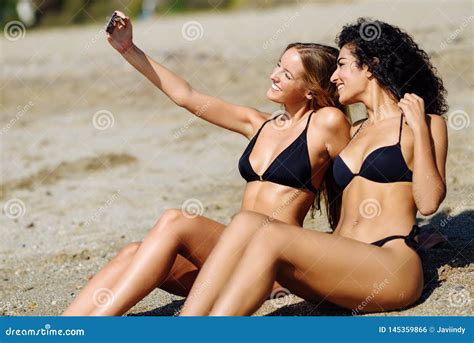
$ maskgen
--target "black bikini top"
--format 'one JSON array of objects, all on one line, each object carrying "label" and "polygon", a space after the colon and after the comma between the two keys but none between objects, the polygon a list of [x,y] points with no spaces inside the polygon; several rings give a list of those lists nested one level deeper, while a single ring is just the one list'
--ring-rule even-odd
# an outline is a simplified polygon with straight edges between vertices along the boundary
[{"label": "black bikini top", "polygon": [[[385,146],[378,148],[370,153],[364,160],[358,173],[353,173],[339,155],[335,159],[333,165],[333,172],[334,178],[338,186],[343,190],[351,182],[354,177],[359,176],[374,182],[382,183],[405,182],[412,182],[412,172],[408,167],[403,157],[400,143],[403,124],[403,113],[400,120],[399,138],[397,143],[393,145]],[[363,125],[362,123],[352,138],[357,134]]]},{"label": "black bikini top", "polygon": [[307,189],[315,193],[319,192],[312,184],[312,173],[307,144],[307,129],[313,112],[311,112],[308,119],[304,130],[294,141],[277,156],[262,175],[258,175],[251,166],[249,158],[258,137],[262,129],[266,123],[278,117],[278,116],[265,121],[259,129],[257,133],[251,140],[240,159],[238,167],[241,175],[247,182],[258,181],[267,181],[299,189]]}]

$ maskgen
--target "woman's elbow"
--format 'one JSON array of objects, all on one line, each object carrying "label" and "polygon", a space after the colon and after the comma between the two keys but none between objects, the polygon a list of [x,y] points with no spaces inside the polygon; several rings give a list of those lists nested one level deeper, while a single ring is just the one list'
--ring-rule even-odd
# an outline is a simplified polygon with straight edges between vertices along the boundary
[{"label": "woman's elbow", "polygon": [[184,86],[180,87],[179,87],[168,94],[168,95],[173,102],[180,107],[187,109],[191,106],[192,106],[194,92],[190,85],[187,82]]},{"label": "woman's elbow", "polygon": [[188,109],[189,105],[189,94],[182,92],[178,93],[176,93],[169,97],[177,106],[187,109]]},{"label": "woman's elbow", "polygon": [[419,211],[421,215],[426,216],[434,214],[438,209],[445,197],[446,193],[444,190],[442,193],[438,194],[438,196],[434,197],[431,199],[423,199],[426,200],[417,205]]},{"label": "woman's elbow", "polygon": [[425,206],[421,207],[421,205],[418,209],[421,215],[426,216],[432,215],[433,214],[438,210],[439,206]]}]

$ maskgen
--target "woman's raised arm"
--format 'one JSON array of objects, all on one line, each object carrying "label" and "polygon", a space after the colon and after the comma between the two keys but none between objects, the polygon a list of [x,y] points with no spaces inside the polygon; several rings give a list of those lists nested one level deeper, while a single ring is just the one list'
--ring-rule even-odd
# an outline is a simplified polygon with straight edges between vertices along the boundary
[{"label": "woman's raised arm", "polygon": [[446,186],[445,173],[448,144],[447,129],[445,121],[441,116],[435,115],[430,115],[429,126],[426,119],[425,112],[425,108],[423,99],[415,94],[406,94],[399,102],[399,106],[403,111],[407,124],[413,129],[414,141],[413,178],[413,196],[418,209],[422,215],[429,215],[435,213],[446,196]]},{"label": "woman's raised arm", "polygon": [[168,69],[156,62],[133,44],[132,29],[132,25],[129,18],[119,11],[115,11],[123,20],[114,23],[115,28],[112,33],[107,33],[107,38],[110,44],[136,69],[147,78],[173,101],[179,106],[184,108],[199,117],[218,126],[237,132],[249,138],[253,135],[254,132],[268,116],[268,115],[253,108],[232,104],[215,97],[201,93],[193,89],[188,82]]}]

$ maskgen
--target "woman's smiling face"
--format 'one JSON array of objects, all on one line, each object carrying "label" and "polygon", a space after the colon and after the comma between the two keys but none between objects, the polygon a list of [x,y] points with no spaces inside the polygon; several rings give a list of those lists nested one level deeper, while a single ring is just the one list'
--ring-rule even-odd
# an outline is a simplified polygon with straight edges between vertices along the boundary
[{"label": "woman's smiling face", "polygon": [[275,102],[286,105],[302,102],[306,100],[306,96],[309,92],[304,81],[304,68],[301,57],[296,48],[291,48],[286,50],[273,70],[270,76],[272,83],[266,94],[269,99]]},{"label": "woman's smiling face", "polygon": [[359,67],[355,57],[352,53],[351,47],[345,44],[340,51],[337,62],[337,67],[331,77],[331,82],[335,83],[336,85],[339,96],[339,102],[344,105],[356,103],[361,101],[362,95],[367,88],[369,80],[370,73],[368,74],[366,66]]}]

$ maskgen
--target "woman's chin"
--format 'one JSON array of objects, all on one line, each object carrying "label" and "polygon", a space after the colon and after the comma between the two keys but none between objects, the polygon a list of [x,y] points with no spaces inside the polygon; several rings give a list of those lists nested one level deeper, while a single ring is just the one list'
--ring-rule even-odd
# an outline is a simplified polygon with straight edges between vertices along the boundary
[{"label": "woman's chin", "polygon": [[338,102],[339,100],[339,103],[345,106],[350,105],[354,103],[356,102],[350,101],[352,100],[348,98],[343,96],[344,95],[339,95]]},{"label": "woman's chin", "polygon": [[279,98],[272,89],[269,89],[266,94],[266,97],[271,101],[275,102],[280,103]]}]

